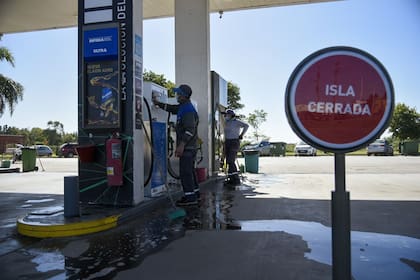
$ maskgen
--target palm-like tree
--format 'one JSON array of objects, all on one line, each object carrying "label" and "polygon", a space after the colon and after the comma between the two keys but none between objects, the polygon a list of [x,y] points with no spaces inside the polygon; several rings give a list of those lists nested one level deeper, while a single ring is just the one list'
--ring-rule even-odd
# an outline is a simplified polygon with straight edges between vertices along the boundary
[{"label": "palm-like tree", "polygon": [[[24,88],[20,83],[16,82],[0,73],[0,117],[3,115],[6,109],[6,104],[8,107],[11,115],[13,114],[14,108],[19,101],[23,99],[23,92]],[[4,47],[0,47],[0,61],[6,61],[10,63],[14,68],[14,57],[8,49]],[[1,41],[2,34],[0,34],[0,39]]]}]

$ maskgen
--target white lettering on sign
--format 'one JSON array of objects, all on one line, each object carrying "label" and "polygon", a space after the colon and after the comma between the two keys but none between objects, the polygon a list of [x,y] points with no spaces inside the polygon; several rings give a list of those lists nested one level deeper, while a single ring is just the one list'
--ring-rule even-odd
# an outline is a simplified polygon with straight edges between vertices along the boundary
[{"label": "white lettering on sign", "polygon": [[355,104],[344,103],[322,102],[318,102],[310,101],[308,104],[308,111],[313,113],[334,114],[339,114],[362,115],[371,115],[371,111],[369,105],[367,104],[353,103]]},{"label": "white lettering on sign", "polygon": [[121,51],[120,55],[121,69],[121,100],[126,100],[127,98],[127,46],[127,28],[126,23],[122,22],[121,21],[120,28],[120,33]]},{"label": "white lettering on sign", "polygon": [[343,97],[351,96],[355,97],[355,93],[352,85],[349,85],[346,91],[343,91],[344,88],[343,85],[330,84],[332,85],[327,84],[325,88],[325,95],[330,96],[345,96]]},{"label": "white lettering on sign", "polygon": [[119,20],[126,19],[126,0],[122,0],[117,2],[117,19]]},{"label": "white lettering on sign", "polygon": [[[371,115],[371,111],[368,104],[352,103],[326,102],[318,101],[319,102],[311,101],[308,104],[308,111],[313,113],[332,114],[339,114],[362,115]],[[343,85],[335,84],[326,84],[325,89],[325,95],[328,96],[353,97],[355,97],[355,92],[352,85],[345,87]]]},{"label": "white lettering on sign", "polygon": [[107,53],[107,48],[99,48],[97,49],[93,49],[93,53]]},{"label": "white lettering on sign", "polygon": [[99,37],[89,38],[89,43],[107,42],[113,41],[112,40],[112,36],[101,36],[103,37]]},{"label": "white lettering on sign", "polygon": [[120,63],[120,100],[127,100],[127,57],[128,49],[127,51],[128,46],[127,41],[128,37],[127,28],[128,10],[127,5],[127,0],[116,0],[116,18],[119,22],[120,27],[119,31],[120,45],[120,59],[119,57]]}]

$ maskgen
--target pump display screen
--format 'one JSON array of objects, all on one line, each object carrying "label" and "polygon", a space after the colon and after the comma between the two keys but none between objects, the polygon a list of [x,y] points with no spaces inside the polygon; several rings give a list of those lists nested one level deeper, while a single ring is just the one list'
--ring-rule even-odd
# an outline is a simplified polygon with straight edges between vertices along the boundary
[{"label": "pump display screen", "polygon": [[84,126],[87,128],[114,128],[120,126],[120,103],[118,82],[119,76],[118,60],[111,60],[109,61],[98,61],[86,63],[86,91],[84,103]]}]

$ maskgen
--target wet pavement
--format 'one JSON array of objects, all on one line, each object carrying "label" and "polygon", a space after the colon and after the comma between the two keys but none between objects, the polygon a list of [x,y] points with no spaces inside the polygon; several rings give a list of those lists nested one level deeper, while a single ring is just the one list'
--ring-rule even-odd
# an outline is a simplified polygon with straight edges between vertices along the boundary
[{"label": "wet pavement", "polygon": [[[224,188],[222,180],[212,180],[203,185],[200,207],[186,207],[187,216],[173,221],[168,218],[168,208],[155,209],[128,221],[111,230],[77,237],[37,239],[17,235],[13,214],[22,214],[50,207],[62,205],[62,194],[31,194],[1,193],[1,199],[6,202],[0,205],[1,229],[0,264],[2,279],[310,279],[331,279],[331,242],[330,201],[326,199],[331,189],[326,190],[322,187],[313,190],[292,183],[303,178],[293,175],[268,173],[246,174],[242,185],[234,188]],[[415,187],[407,185],[406,200],[381,200],[369,199],[352,201],[352,272],[354,279],[420,279],[420,203],[415,196]],[[303,198],[294,197],[299,190]],[[318,177],[312,173],[311,178]],[[398,192],[397,197],[404,195]]]},{"label": "wet pavement", "polygon": [[[107,231],[78,237],[37,239],[18,235],[15,228],[16,219],[10,219],[9,224],[2,226],[11,228],[9,234],[14,243],[7,247],[5,239],[1,246],[0,263],[3,279],[107,279],[115,277],[119,271],[123,271],[140,265],[148,255],[155,253],[173,241],[184,236],[187,230],[214,230],[237,229],[231,223],[228,217],[228,210],[232,205],[233,195],[222,191],[203,191],[200,207],[186,207],[187,216],[174,220],[168,218],[168,209],[157,209],[142,216],[122,224],[118,227]],[[38,199],[32,199],[22,200],[23,205],[18,205],[31,212],[41,209],[50,209],[56,207],[50,205],[62,203],[62,198],[45,195],[37,195]],[[41,205],[40,208],[30,208],[34,204]],[[16,270],[16,266],[24,269]],[[13,266],[7,265],[11,263],[15,264]]]}]

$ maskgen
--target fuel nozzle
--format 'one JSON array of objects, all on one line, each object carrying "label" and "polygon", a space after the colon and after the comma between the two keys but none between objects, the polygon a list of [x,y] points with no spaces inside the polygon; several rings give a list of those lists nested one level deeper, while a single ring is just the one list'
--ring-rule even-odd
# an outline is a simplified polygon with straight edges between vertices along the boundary
[{"label": "fuel nozzle", "polygon": [[152,93],[152,100],[156,108],[158,108],[158,106],[154,103],[157,102],[161,102],[161,98],[162,94],[160,92],[154,91]]}]

